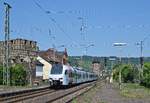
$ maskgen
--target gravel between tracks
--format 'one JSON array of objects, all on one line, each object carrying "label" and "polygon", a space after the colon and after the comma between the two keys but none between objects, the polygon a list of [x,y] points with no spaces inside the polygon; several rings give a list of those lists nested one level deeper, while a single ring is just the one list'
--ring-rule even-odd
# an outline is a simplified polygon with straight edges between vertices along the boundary
[{"label": "gravel between tracks", "polygon": [[72,101],[72,103],[150,103],[150,98],[127,98],[120,95],[118,87],[109,83],[104,83],[106,82],[100,83],[98,82],[96,87],[91,90],[83,95],[79,97]]}]

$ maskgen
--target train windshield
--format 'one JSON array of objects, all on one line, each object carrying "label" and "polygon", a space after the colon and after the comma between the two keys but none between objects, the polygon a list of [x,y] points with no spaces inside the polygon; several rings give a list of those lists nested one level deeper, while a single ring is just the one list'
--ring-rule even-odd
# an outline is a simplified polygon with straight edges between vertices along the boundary
[{"label": "train windshield", "polygon": [[63,66],[62,65],[58,63],[59,64],[53,64],[51,71],[51,74],[62,74],[63,68]]}]

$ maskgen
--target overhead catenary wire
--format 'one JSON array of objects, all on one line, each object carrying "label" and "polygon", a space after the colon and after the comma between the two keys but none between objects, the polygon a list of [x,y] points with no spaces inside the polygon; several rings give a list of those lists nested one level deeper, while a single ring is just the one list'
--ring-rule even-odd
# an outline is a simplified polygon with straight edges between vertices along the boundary
[{"label": "overhead catenary wire", "polygon": [[50,12],[44,9],[37,1],[33,0],[33,1],[37,7],[39,7],[41,10],[42,11],[46,14],[51,21],[57,26],[60,31],[64,33],[69,40],[75,44],[79,44],[73,40],[65,30],[61,27],[59,23],[57,23],[57,21],[55,19],[48,15]]},{"label": "overhead catenary wire", "polygon": [[148,35],[142,40],[143,42],[150,37],[150,34]]}]

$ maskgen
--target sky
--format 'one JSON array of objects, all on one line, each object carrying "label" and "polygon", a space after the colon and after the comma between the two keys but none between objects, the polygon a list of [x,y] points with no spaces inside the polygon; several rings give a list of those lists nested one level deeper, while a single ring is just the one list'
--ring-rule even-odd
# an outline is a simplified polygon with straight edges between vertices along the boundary
[{"label": "sky", "polygon": [[[54,44],[57,50],[64,50],[63,44],[67,49],[69,55],[74,56],[80,55],[103,56],[115,56],[136,57],[140,57],[140,46],[136,45],[137,42],[139,42],[145,38],[143,49],[143,56],[150,56],[150,47],[149,49],[150,41],[150,5],[149,7],[150,1],[148,0],[0,0],[0,40],[4,40],[4,25],[5,7],[3,3],[5,2],[9,3],[12,7],[10,11],[10,28],[11,32],[10,35],[11,39],[18,38],[22,38],[37,41],[40,48],[40,50],[45,50],[53,47]],[[127,45],[121,48],[112,46],[115,42],[127,43]],[[87,52],[85,51],[87,46]]]}]

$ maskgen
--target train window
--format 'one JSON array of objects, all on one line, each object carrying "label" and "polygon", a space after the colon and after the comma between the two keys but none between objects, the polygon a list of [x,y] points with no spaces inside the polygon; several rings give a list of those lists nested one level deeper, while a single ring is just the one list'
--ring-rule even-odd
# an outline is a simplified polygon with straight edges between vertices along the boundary
[{"label": "train window", "polygon": [[78,78],[80,79],[81,78],[81,74],[79,72]]},{"label": "train window", "polygon": [[86,77],[88,78],[88,73],[86,73]]},{"label": "train window", "polygon": [[77,73],[75,69],[74,74],[75,79],[77,79]]},{"label": "train window", "polygon": [[52,74],[62,74],[63,66],[62,65],[58,63],[59,64],[55,64],[52,66],[51,73]]},{"label": "train window", "polygon": [[85,74],[83,74],[83,80],[85,78]]}]

